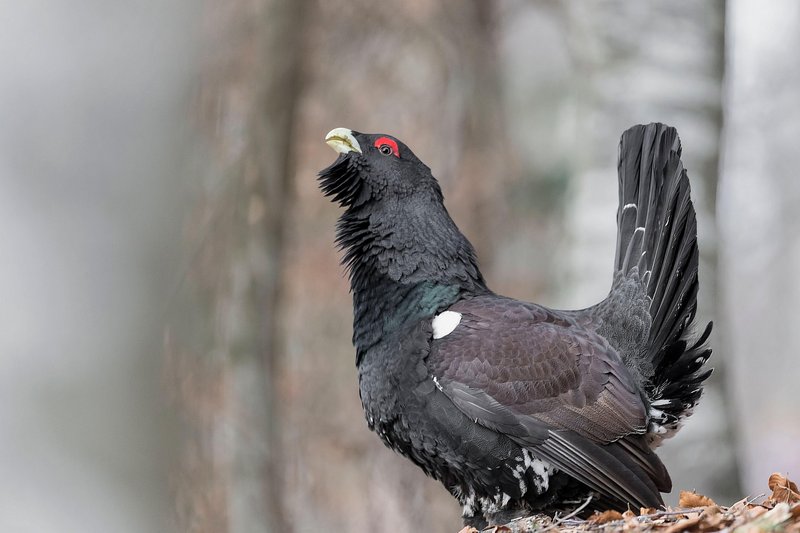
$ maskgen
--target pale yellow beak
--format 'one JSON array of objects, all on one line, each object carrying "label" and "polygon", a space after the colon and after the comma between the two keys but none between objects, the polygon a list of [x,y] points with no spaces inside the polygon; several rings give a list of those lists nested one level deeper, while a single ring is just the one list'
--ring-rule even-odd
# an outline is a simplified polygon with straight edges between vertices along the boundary
[{"label": "pale yellow beak", "polygon": [[325,142],[338,153],[346,153],[354,151],[360,154],[363,153],[358,142],[355,138],[351,130],[346,128],[335,128],[328,133],[325,138]]}]

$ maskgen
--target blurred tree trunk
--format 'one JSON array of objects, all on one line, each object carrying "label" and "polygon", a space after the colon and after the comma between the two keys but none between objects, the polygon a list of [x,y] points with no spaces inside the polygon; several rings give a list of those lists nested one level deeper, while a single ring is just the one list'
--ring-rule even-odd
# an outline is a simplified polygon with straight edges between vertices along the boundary
[{"label": "blurred tree trunk", "polygon": [[[621,133],[635,123],[664,122],[677,127],[684,145],[683,160],[689,172],[698,219],[701,259],[699,317],[702,322],[716,317],[716,272],[715,197],[720,139],[724,35],[724,1],[694,2],[684,0],[667,4],[616,0],[599,3],[572,2],[567,4],[571,40],[576,66],[575,178],[572,187],[575,200],[568,215],[571,238],[564,282],[572,296],[566,306],[585,307],[605,297],[609,288],[616,230],[615,215],[617,202],[616,169],[617,143]],[[727,347],[718,333],[711,339],[717,355],[712,359],[716,372],[696,413],[678,437],[664,445],[662,456],[669,468],[676,488],[690,487],[726,500],[737,497],[736,476],[729,466],[734,460],[720,378]],[[691,451],[715,449],[714,455]]]},{"label": "blurred tree trunk", "polygon": [[783,0],[766,3],[746,0],[731,0],[727,27],[730,32],[728,90],[723,167],[719,211],[722,236],[721,265],[724,300],[723,325],[733,369],[729,378],[739,434],[745,493],[756,494],[763,491],[767,477],[775,471],[800,474],[800,424],[797,405],[798,358],[800,310],[800,223],[797,214],[800,197],[797,155],[800,132],[800,73],[797,52],[800,47],[800,2]]},{"label": "blurred tree trunk", "polygon": [[507,211],[502,192],[507,185],[510,153],[507,147],[505,113],[500,75],[500,62],[498,46],[498,16],[496,2],[484,0],[473,0],[467,4],[450,5],[445,14],[450,23],[444,26],[452,33],[452,42],[456,45],[461,70],[451,82],[463,84],[461,122],[458,126],[462,143],[458,161],[454,169],[457,179],[449,201],[459,226],[476,249],[484,272],[490,274],[497,240],[497,222],[503,220]]},{"label": "blurred tree trunk", "polygon": [[[283,273],[284,239],[293,171],[290,146],[300,85],[300,55],[305,2],[294,0],[210,0],[206,7],[206,54],[197,101],[203,129],[210,142],[210,154],[204,154],[214,188],[210,190],[198,238],[205,240],[190,274],[204,315],[188,332],[205,337],[199,342],[190,338],[193,359],[181,358],[175,373],[189,425],[178,489],[179,517],[183,530],[218,532],[289,531],[282,500],[282,462],[278,378],[281,371],[283,344],[278,313]],[[186,338],[178,338],[178,346],[186,346]]]}]

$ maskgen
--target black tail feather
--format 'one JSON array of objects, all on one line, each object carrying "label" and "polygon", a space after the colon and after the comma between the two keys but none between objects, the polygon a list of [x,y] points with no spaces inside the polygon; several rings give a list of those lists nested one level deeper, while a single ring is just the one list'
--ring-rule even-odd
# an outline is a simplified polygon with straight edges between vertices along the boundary
[{"label": "black tail feather", "polygon": [[700,397],[703,382],[712,371],[702,369],[711,352],[705,345],[711,330],[710,322],[699,339],[693,340],[693,329],[697,303],[699,258],[696,215],[691,201],[689,179],[681,161],[681,145],[676,129],[660,124],[633,126],[622,135],[619,154],[619,178],[620,202],[617,219],[619,228],[615,266],[615,286],[632,277],[640,279],[648,298],[651,323],[645,351],[638,356],[644,359],[643,367],[653,369],[645,389],[654,408],[653,439],[659,440],[677,430],[681,417],[688,415]]}]

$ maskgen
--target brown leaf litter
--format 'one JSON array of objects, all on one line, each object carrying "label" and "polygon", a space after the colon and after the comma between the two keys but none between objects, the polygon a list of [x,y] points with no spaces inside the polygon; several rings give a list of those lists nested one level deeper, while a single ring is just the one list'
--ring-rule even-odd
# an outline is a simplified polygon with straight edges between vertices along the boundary
[{"label": "brown leaf litter", "polygon": [[[577,533],[581,532],[604,533],[618,532],[631,533],[645,532],[652,533],[710,533],[714,532],[747,533],[774,532],[800,533],[800,491],[795,483],[782,474],[775,473],[770,476],[768,485],[773,494],[758,502],[761,497],[754,499],[744,499],[727,507],[716,504],[712,499],[692,491],[681,491],[678,507],[661,510],[643,508],[637,513],[631,510],[621,513],[611,510],[595,514],[587,520],[578,519],[571,515],[551,517],[539,515],[518,519],[501,526],[492,526],[482,531],[486,533]],[[465,527],[458,533],[480,533],[475,528]]]}]

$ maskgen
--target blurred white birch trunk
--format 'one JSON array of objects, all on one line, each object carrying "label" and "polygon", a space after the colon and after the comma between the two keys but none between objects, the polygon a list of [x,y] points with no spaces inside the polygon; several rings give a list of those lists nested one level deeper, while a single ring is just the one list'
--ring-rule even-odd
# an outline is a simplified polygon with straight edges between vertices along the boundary
[{"label": "blurred white birch trunk", "polygon": [[800,3],[793,0],[771,1],[731,0],[728,17],[729,57],[724,157],[720,188],[719,215],[722,239],[720,271],[725,295],[722,330],[727,338],[732,403],[735,409],[745,494],[763,493],[768,475],[773,471],[787,472],[796,479],[800,476],[800,421],[797,398],[800,333],[800,221],[796,215],[800,201],[800,178],[797,161],[800,137]]}]

